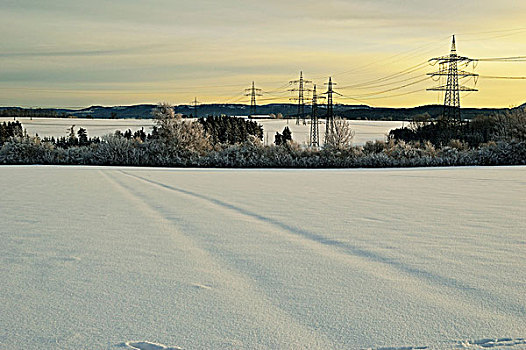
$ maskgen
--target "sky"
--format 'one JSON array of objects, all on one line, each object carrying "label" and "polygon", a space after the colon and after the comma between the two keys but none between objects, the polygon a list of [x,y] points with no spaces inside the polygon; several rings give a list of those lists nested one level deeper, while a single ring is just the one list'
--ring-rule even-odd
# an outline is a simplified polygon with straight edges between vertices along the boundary
[{"label": "sky", "polygon": [[[404,107],[443,102],[442,94],[425,90],[439,83],[425,77],[438,68],[427,63],[427,59],[448,54],[452,34],[456,34],[459,55],[475,58],[526,56],[526,2],[522,0],[448,0],[438,1],[416,0],[355,0],[349,1],[277,0],[255,1],[251,0],[191,1],[169,0],[45,0],[0,0],[0,106],[49,107],[84,107],[92,105],[122,105],[165,102],[176,104],[188,104],[196,98],[203,103],[250,103],[244,92],[253,82],[264,91],[257,104],[288,102],[293,95],[289,81],[298,79],[300,71],[323,92],[329,75],[337,84],[334,88],[342,94],[334,99],[339,103],[397,107]],[[467,107],[508,107],[526,103],[526,80],[505,80],[480,77],[477,82],[478,92],[461,94],[461,104]],[[480,62],[465,68],[484,76],[526,76],[526,63]],[[464,83],[472,87],[476,81],[472,79]]]}]

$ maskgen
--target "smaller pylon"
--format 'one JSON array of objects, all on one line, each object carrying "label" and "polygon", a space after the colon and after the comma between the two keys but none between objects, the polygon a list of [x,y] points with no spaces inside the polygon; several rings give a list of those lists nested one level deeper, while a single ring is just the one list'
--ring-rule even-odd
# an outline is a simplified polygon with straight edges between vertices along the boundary
[{"label": "smaller pylon", "polygon": [[300,125],[300,117],[302,120],[304,125],[306,124],[305,117],[305,108],[304,110],[305,102],[305,92],[313,91],[309,88],[305,86],[312,83],[312,81],[304,79],[302,71],[300,71],[300,78],[297,80],[293,80],[288,83],[293,84],[298,84],[298,88],[295,88],[288,90],[294,92],[298,91],[298,97],[291,98],[291,100],[298,100],[298,110],[296,118],[296,125]]},{"label": "smaller pylon", "polygon": [[255,115],[256,113],[256,105],[257,107],[256,98],[258,96],[262,96],[262,89],[255,88],[255,84],[253,80],[252,85],[252,87],[248,89],[245,89],[245,96],[250,96],[251,100],[250,115]]},{"label": "smaller pylon", "polygon": [[312,104],[311,120],[310,133],[310,138],[309,143],[310,147],[319,147],[319,128],[317,110],[317,97],[316,86],[315,83],[313,87]]},{"label": "smaller pylon", "polygon": [[194,101],[192,101],[193,109],[193,116],[194,118],[198,118],[198,105],[201,103],[197,100],[197,96],[196,98],[195,96]]},{"label": "smaller pylon", "polygon": [[325,140],[325,144],[329,136],[334,130],[334,119],[333,98],[333,94],[342,95],[335,91],[334,92],[333,86],[337,84],[332,81],[332,77],[329,77],[329,82],[324,84],[327,85],[328,89],[324,94],[328,95],[327,96],[327,108],[326,121]]}]

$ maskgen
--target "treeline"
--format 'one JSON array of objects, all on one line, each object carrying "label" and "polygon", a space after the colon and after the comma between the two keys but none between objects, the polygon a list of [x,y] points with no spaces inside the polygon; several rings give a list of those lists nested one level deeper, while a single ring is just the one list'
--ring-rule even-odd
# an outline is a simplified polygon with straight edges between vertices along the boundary
[{"label": "treeline", "polygon": [[263,128],[257,122],[253,121],[245,120],[238,118],[223,116],[210,116],[210,117],[198,119],[203,127],[206,134],[210,137],[210,141],[214,144],[228,144],[233,145],[237,143],[247,142],[250,136],[254,136],[262,140],[263,138]]},{"label": "treeline", "polygon": [[[262,144],[263,133],[260,126],[253,122],[239,118],[209,118],[196,121],[185,120],[175,114],[171,106],[162,103],[153,112],[156,124],[152,132],[147,134],[144,130],[117,132],[99,139],[89,139],[85,131],[70,129],[69,135],[58,140],[41,138],[15,132],[2,142],[0,150],[0,164],[67,164],[184,167],[249,167],[312,168],[370,167],[442,166],[463,165],[505,165],[526,164],[526,141],[520,133],[499,131],[490,135],[487,142],[470,143],[453,137],[447,142],[434,143],[429,140],[417,139],[406,141],[399,137],[391,137],[385,141],[369,142],[362,146],[352,145],[353,132],[347,120],[337,119],[334,124],[334,129],[322,147],[306,147],[293,142],[293,136],[288,129],[277,135],[275,144],[268,146]],[[432,124],[426,121],[422,128]],[[419,132],[417,126],[410,131]],[[515,121],[506,121],[514,125]]]},{"label": "treeline", "polygon": [[67,118],[71,116],[64,112],[59,112],[55,110],[49,109],[39,109],[11,108],[5,109],[0,109],[0,118],[7,118],[11,119],[16,120],[16,118]]},{"label": "treeline", "polygon": [[432,121],[429,116],[423,115],[418,117],[413,120],[409,127],[392,130],[388,136],[396,141],[415,142],[415,141],[422,142],[428,141],[437,147],[447,144],[454,140],[466,143],[466,147],[477,147],[485,143],[492,141],[500,141],[513,140],[526,141],[526,114],[525,109],[517,109],[497,114],[489,116],[477,116],[471,120],[459,121],[438,119]]},{"label": "treeline", "polygon": [[[55,138],[53,137],[45,137],[40,141],[53,147],[65,149],[72,147],[87,146],[92,144],[96,144],[101,142],[100,138],[97,137],[93,138],[88,138],[87,130],[81,127],[76,133],[75,131],[74,125],[68,129],[69,131],[67,136]],[[36,139],[40,140],[37,134]]]},{"label": "treeline", "polygon": [[[339,115],[346,119],[357,120],[382,120],[405,121],[410,121],[423,115],[427,116],[432,119],[438,119],[443,113],[443,105],[425,105],[421,106],[408,108],[390,108],[382,107],[360,108],[345,109],[337,112]],[[491,116],[508,110],[509,109],[487,108],[480,109],[476,108],[462,108],[462,114],[465,119],[472,119],[478,116]]]}]

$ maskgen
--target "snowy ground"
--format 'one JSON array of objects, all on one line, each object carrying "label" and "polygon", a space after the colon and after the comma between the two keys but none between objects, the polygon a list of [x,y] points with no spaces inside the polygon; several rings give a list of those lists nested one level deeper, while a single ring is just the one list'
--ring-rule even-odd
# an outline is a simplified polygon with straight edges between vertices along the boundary
[{"label": "snowy ground", "polygon": [[[397,121],[366,121],[353,120],[348,122],[350,122],[351,128],[356,132],[352,143],[359,145],[364,145],[367,141],[382,140],[386,140],[386,136],[390,130],[401,127],[408,124],[407,122]],[[295,120],[288,121],[267,119],[269,120],[257,120],[264,127],[264,144],[270,144],[274,142],[274,137],[276,132],[282,132],[287,125],[292,132],[293,139],[301,144],[309,144],[310,122],[309,120],[305,126],[302,122],[297,126]],[[323,136],[325,132],[325,120],[321,119],[319,124],[320,138],[320,142],[323,142]]]},{"label": "snowy ground", "polygon": [[[38,134],[41,137],[58,137],[67,136],[72,125],[75,125],[76,132],[81,127],[86,129],[90,137],[100,137],[108,134],[112,134],[117,130],[125,131],[130,128],[133,131],[139,130],[143,127],[146,132],[150,132],[154,122],[150,119],[101,119],[57,118],[33,118],[32,120],[28,118],[17,118],[30,135]],[[13,121],[13,118],[0,118],[0,122],[9,121]]]},{"label": "snowy ground", "polygon": [[[59,118],[35,118],[31,120],[28,118],[17,118],[31,136],[37,134],[42,137],[49,136],[59,137],[67,135],[70,127],[75,124],[75,131],[82,127],[86,129],[90,137],[101,136],[114,133],[116,129],[123,131],[130,129],[134,132],[143,127],[146,132],[150,132],[154,121],[145,119],[112,119],[108,120],[94,119],[79,119],[73,118],[69,119]],[[400,121],[350,121],[352,129],[355,130],[355,136],[354,143],[361,145],[368,141],[381,140],[385,140],[388,133],[392,129],[401,127],[404,123]],[[285,126],[289,127],[293,134],[293,139],[301,144],[308,143],[310,131],[310,124],[304,125],[296,125],[295,120],[277,120],[269,119],[267,120],[256,120],[264,127],[264,144],[270,144],[274,142],[274,136],[277,131],[282,132]],[[323,135],[325,128],[324,120],[321,120],[319,128],[322,136],[320,140],[323,143]],[[0,118],[0,123],[6,121],[12,121],[12,119]]]},{"label": "snowy ground", "polygon": [[0,209],[0,349],[362,349],[526,349],[526,167],[359,170],[217,170],[81,167],[0,167],[1,194]]}]

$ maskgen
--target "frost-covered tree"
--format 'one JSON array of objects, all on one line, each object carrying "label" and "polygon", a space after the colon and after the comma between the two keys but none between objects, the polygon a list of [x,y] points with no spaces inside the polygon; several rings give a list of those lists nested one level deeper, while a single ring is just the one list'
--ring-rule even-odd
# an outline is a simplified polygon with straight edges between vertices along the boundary
[{"label": "frost-covered tree", "polygon": [[75,125],[73,125],[69,128],[68,129],[68,141],[69,145],[73,146],[78,145],[78,139],[75,132]]},{"label": "frost-covered tree", "polygon": [[212,148],[208,137],[205,133],[203,127],[199,122],[193,121],[183,121],[181,114],[175,114],[173,107],[166,103],[161,103],[152,112],[155,119],[156,127],[156,136],[157,140],[165,144],[168,151],[176,155],[183,153],[203,154]]},{"label": "frost-covered tree", "polygon": [[515,109],[499,115],[495,116],[495,125],[496,123],[495,132],[497,138],[510,140],[513,139],[522,141],[526,141],[526,109]]},{"label": "frost-covered tree", "polygon": [[336,149],[341,150],[350,148],[352,145],[352,141],[354,137],[355,133],[351,128],[350,124],[348,121],[341,118],[335,118],[333,130],[327,135],[325,147],[329,149]]}]

